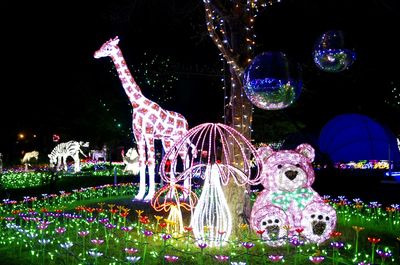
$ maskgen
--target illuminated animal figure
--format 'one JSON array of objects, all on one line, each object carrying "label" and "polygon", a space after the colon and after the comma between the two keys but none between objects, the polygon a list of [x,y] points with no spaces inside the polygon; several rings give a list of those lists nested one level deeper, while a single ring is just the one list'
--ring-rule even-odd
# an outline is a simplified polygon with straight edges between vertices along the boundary
[{"label": "illuminated animal figure", "polygon": [[139,172],[140,167],[139,166],[139,157],[138,152],[133,148],[129,148],[125,156],[124,150],[121,151],[122,158],[125,165],[124,171],[126,171],[134,175],[137,175]]},{"label": "illuminated animal figure", "polygon": [[28,166],[30,166],[29,161],[33,159],[38,160],[39,152],[37,151],[32,151],[30,152],[26,152],[21,160],[21,163],[25,165],[25,171],[29,170],[28,169]]},{"label": "illuminated animal figure", "polygon": [[108,160],[107,159],[107,146],[105,145],[102,146],[104,147],[100,150],[90,150],[90,155],[91,159],[95,161],[99,161],[101,158],[104,161]]},{"label": "illuminated animal figure", "polygon": [[336,224],[336,213],[333,207],[326,203],[318,193],[312,189],[311,185],[313,184],[315,176],[312,164],[315,156],[314,148],[307,144],[301,144],[294,150],[285,150],[275,151],[269,146],[260,147],[257,151],[260,157],[263,161],[262,179],[261,183],[264,187],[263,191],[259,194],[253,206],[251,214],[251,225],[254,230],[259,231],[263,231],[261,235],[262,239],[269,245],[274,246],[279,246],[287,242],[289,235],[289,239],[299,234],[295,229],[302,229],[301,235],[310,242],[319,244],[330,238],[331,231],[334,231]]},{"label": "illuminated animal figure", "polygon": [[67,171],[67,157],[71,157],[74,161],[74,172],[80,172],[80,163],[79,154],[82,154],[85,158],[86,156],[81,149],[81,147],[88,147],[90,143],[79,141],[81,142],[73,141],[68,141],[70,142],[61,143],[54,147],[54,148],[48,156],[50,159],[50,165],[58,170],[65,169],[63,170]]},{"label": "illuminated animal figure", "polygon": [[30,151],[32,152],[27,152],[25,153],[23,158],[21,159],[21,163],[25,164],[26,163],[30,163],[28,162],[32,159],[36,159],[37,161],[39,153],[38,151]]},{"label": "illuminated animal figure", "polygon": [[[140,178],[139,192],[135,197],[136,200],[143,200],[150,201],[155,192],[155,151],[154,140],[160,139],[164,150],[166,154],[170,149],[188,130],[188,122],[181,114],[171,111],[165,110],[156,103],[150,100],[143,95],[140,88],[133,78],[120,49],[118,46],[119,41],[118,36],[104,43],[99,50],[94,53],[95,58],[109,57],[112,59],[125,92],[129,99],[133,109],[132,114],[132,127],[134,136],[137,144],[139,156]],[[189,160],[187,154],[188,148],[179,153],[185,168],[188,168]],[[147,164],[149,176],[149,189],[148,194],[144,198],[146,191],[146,166]],[[185,180],[185,187],[189,188],[189,180]],[[192,154],[196,153],[192,149]]]}]

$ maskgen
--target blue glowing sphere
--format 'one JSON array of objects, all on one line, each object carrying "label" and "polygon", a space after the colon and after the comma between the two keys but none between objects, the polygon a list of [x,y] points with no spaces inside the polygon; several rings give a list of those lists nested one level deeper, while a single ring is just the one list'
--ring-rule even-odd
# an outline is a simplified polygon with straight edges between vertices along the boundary
[{"label": "blue glowing sphere", "polygon": [[340,31],[328,31],[321,35],[316,44],[313,53],[313,59],[318,68],[324,71],[329,72],[340,72],[349,68],[350,64],[351,66],[355,60],[356,56],[355,52],[345,47],[343,33]]},{"label": "blue glowing sphere", "polygon": [[259,108],[267,110],[274,110],[286,108],[295,102],[298,98],[301,92],[302,86],[302,82],[300,76],[300,70],[298,65],[290,63],[285,54],[281,52],[265,52],[255,57],[250,65],[245,69],[243,83],[245,92],[248,98],[253,104]]}]

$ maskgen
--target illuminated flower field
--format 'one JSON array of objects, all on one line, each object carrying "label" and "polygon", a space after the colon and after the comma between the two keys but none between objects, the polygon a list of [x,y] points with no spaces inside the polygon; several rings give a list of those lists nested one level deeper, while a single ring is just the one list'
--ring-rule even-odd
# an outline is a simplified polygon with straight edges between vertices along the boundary
[{"label": "illuminated flower field", "polygon": [[2,264],[186,264],[209,264],[213,263],[234,264],[398,264],[400,247],[400,204],[382,205],[378,202],[365,202],[360,199],[352,199],[344,197],[330,198],[326,195],[323,199],[337,210],[338,225],[329,240],[320,245],[306,243],[302,235],[302,227],[296,228],[298,235],[291,238],[286,238],[286,244],[278,248],[269,247],[263,243],[259,235],[262,231],[252,232],[246,224],[241,224],[239,228],[243,231],[239,237],[212,247],[195,240],[187,216],[184,211],[184,231],[180,234],[173,232],[174,223],[167,219],[167,215],[162,215],[152,210],[148,203],[132,203],[132,199],[138,188],[130,183],[114,185],[106,185],[79,189],[71,192],[58,192],[58,194],[44,194],[39,197],[26,196],[20,201],[4,199],[0,206],[1,229],[0,234],[0,249]]}]

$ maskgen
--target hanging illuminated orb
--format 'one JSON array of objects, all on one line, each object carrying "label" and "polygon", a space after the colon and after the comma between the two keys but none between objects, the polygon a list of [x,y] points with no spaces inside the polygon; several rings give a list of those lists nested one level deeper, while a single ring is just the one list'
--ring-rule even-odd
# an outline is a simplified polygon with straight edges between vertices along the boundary
[{"label": "hanging illuminated orb", "polygon": [[316,43],[313,53],[313,57],[314,61],[318,68],[324,71],[333,73],[342,71],[348,69],[350,65],[352,65],[356,57],[355,52],[350,49],[346,48],[342,31],[327,31],[320,36]]},{"label": "hanging illuminated orb", "polygon": [[298,98],[301,92],[302,84],[300,77],[300,70],[297,64],[292,64],[284,53],[280,52],[265,52],[255,57],[251,64],[245,69],[243,83],[245,92],[250,101],[256,106],[262,109],[269,110],[274,110],[286,108],[295,102]]}]

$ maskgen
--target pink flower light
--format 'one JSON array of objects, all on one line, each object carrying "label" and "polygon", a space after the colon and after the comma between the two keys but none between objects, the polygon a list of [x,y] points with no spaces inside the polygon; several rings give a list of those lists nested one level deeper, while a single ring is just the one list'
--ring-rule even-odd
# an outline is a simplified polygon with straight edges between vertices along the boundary
[{"label": "pink flower light", "polygon": [[62,233],[66,232],[66,228],[64,227],[59,227],[54,230],[59,234],[64,234]]},{"label": "pink flower light", "polygon": [[89,231],[79,231],[78,234],[79,236],[84,237],[88,235],[89,233]]},{"label": "pink flower light", "polygon": [[220,255],[216,255],[215,258],[220,262],[226,262],[230,259],[229,258],[228,256]]},{"label": "pink flower light", "polygon": [[138,249],[134,248],[125,248],[124,250],[126,253],[132,255],[130,254],[134,254],[138,252]]},{"label": "pink flower light", "polygon": [[91,242],[96,245],[100,245],[104,243],[104,240],[100,239],[92,239]]},{"label": "pink flower light", "polygon": [[274,262],[278,262],[282,260],[283,258],[283,256],[281,255],[269,255],[268,257],[270,261]]},{"label": "pink flower light", "polygon": [[175,256],[165,255],[164,257],[167,262],[172,262],[170,263],[177,262],[179,259],[179,257]]}]

